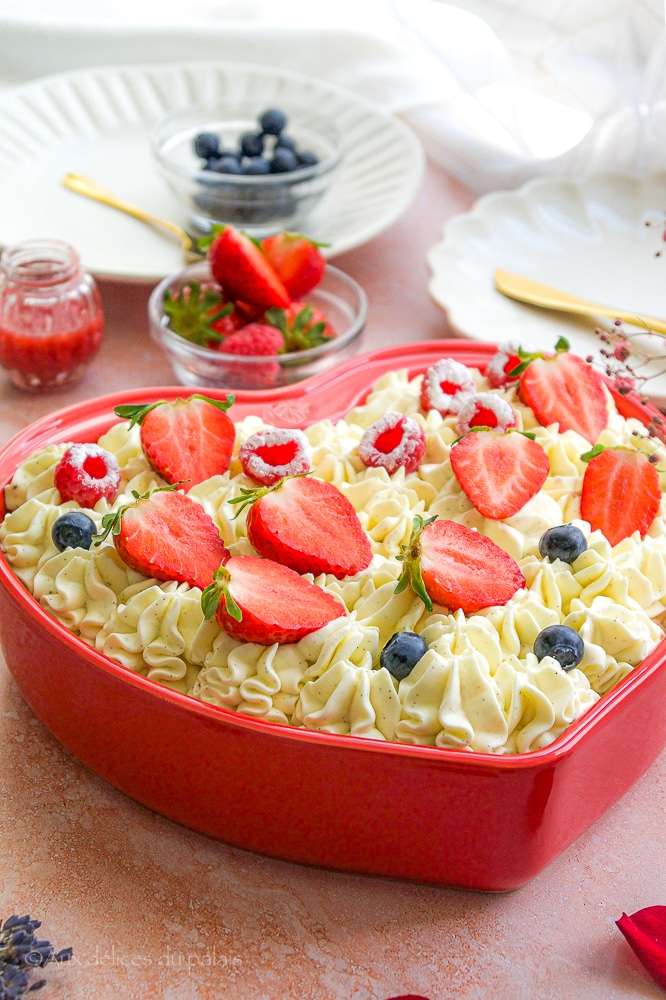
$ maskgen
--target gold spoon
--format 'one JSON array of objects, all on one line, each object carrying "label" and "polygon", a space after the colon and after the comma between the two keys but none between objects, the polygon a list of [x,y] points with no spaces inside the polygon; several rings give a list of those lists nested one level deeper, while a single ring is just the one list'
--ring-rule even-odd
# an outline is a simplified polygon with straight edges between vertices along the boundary
[{"label": "gold spoon", "polygon": [[563,311],[588,316],[601,316],[620,320],[653,332],[666,335],[666,321],[608,307],[584,300],[530,279],[500,269],[495,271],[494,277],[497,290],[509,297],[526,303],[558,311]]},{"label": "gold spoon", "polygon": [[180,241],[186,263],[200,261],[205,255],[198,250],[195,242],[186,231],[176,224],[135,206],[112,194],[90,179],[75,173],[67,173],[62,180],[64,186],[84,196],[116,209],[137,219],[148,224],[161,228],[173,235]]}]

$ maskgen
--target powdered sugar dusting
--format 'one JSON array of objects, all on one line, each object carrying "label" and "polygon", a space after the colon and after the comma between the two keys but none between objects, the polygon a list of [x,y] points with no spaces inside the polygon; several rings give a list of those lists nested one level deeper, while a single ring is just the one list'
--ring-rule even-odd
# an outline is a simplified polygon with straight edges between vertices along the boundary
[{"label": "powdered sugar dusting", "polygon": [[[272,485],[286,476],[302,474],[311,471],[312,451],[308,439],[300,429],[272,428],[252,434],[239,450],[239,458],[244,472],[251,478],[265,485]],[[271,449],[277,454],[289,445],[293,445],[293,450],[289,461],[271,461]]]},{"label": "powdered sugar dusting", "polygon": [[432,366],[428,368],[424,375],[421,393],[421,404],[425,411],[435,409],[444,415],[459,412],[460,408],[470,395],[476,391],[476,385],[469,369],[461,363],[451,359],[442,359]]}]

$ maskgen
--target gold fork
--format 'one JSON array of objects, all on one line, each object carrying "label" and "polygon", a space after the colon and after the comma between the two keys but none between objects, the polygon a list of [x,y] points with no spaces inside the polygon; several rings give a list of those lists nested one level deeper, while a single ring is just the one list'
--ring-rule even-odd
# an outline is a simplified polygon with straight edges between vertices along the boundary
[{"label": "gold fork", "polygon": [[523,302],[545,308],[588,316],[601,316],[619,320],[659,334],[666,335],[666,320],[646,316],[587,301],[541,283],[500,269],[495,271],[494,277],[497,290],[509,297]]},{"label": "gold fork", "polygon": [[196,243],[184,229],[171,221],[162,218],[129,203],[103,188],[94,181],[77,173],[67,173],[62,180],[63,185],[73,191],[84,196],[116,209],[145,223],[162,229],[173,235],[180,241],[185,261],[189,263],[201,260],[205,255],[198,249]]}]

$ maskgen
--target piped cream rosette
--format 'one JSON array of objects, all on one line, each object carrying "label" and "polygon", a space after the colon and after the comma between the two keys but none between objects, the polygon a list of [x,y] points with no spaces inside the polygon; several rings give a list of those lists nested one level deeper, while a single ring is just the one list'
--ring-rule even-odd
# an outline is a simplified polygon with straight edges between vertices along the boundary
[{"label": "piped cream rosette", "polygon": [[[364,403],[338,422],[323,420],[307,429],[314,475],[335,484],[349,499],[372,543],[373,559],[366,571],[340,580],[328,575],[313,580],[343,603],[349,613],[292,645],[239,643],[203,617],[198,588],[148,579],[123,564],[108,538],[99,548],[56,550],[50,530],[64,508],[53,484],[53,470],[68,444],[51,445],[23,462],[6,491],[7,516],[0,527],[0,542],[15,573],[47,611],[86,642],[130,670],[206,702],[274,723],[408,744],[496,753],[522,753],[548,745],[647,656],[664,635],[661,625],[666,609],[666,533],[663,507],[643,540],[636,534],[613,547],[580,518],[580,492],[588,443],[575,433],[541,426],[512,390],[491,390],[484,377],[472,370],[478,391],[499,393],[515,408],[519,429],[531,431],[550,457],[550,473],[542,489],[514,516],[503,521],[486,520],[472,507],[452,472],[448,454],[458,435],[455,418],[419,408],[421,376],[410,380],[403,370],[384,375]],[[527,582],[505,606],[488,608],[469,616],[435,606],[431,615],[410,589],[396,595],[401,547],[409,541],[415,515],[435,516],[459,522],[491,538],[517,561]],[[245,526],[246,513],[227,503],[253,484],[242,472],[237,451],[246,439],[268,426],[252,416],[237,424],[235,451],[229,471],[194,487],[188,495],[208,511],[233,555],[252,553]],[[389,411],[410,414],[423,426],[428,449],[418,471],[408,474],[364,467],[357,454],[363,431]],[[162,483],[143,458],[138,428],[124,422],[114,426],[98,443],[116,455],[121,469],[121,492],[111,507],[103,500],[90,512],[98,527],[105,512],[131,502],[133,489],[141,493]],[[577,630],[586,650],[579,666],[566,672],[549,656],[539,661],[532,651],[535,638],[544,627],[561,622]],[[398,682],[379,662],[379,653],[394,632],[407,629],[422,634],[428,650],[407,678]],[[538,543],[544,530],[572,521],[585,533],[589,547],[572,565],[540,558]],[[659,447],[638,421],[621,418],[608,396],[610,420],[600,442],[655,450]]]}]

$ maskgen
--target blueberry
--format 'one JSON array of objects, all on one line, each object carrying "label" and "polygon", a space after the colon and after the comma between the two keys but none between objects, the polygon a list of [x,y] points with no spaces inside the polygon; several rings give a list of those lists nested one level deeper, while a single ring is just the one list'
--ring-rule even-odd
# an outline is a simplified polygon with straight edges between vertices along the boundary
[{"label": "blueberry", "polygon": [[69,548],[74,548],[78,547],[86,549],[90,548],[93,536],[98,532],[95,522],[86,514],[78,510],[72,510],[61,515],[55,522],[52,528],[52,540],[59,551]]},{"label": "blueberry", "polygon": [[193,148],[195,155],[204,160],[219,157],[220,153],[219,139],[218,136],[212,133],[200,133],[193,139]]},{"label": "blueberry", "polygon": [[258,156],[247,158],[243,165],[243,173],[249,175],[262,175],[270,173],[270,163],[262,157]]},{"label": "blueberry", "polygon": [[406,678],[425,653],[428,647],[422,636],[410,631],[396,632],[388,641],[380,654],[380,666],[386,668],[398,681]]},{"label": "blueberry", "polygon": [[240,137],[239,146],[241,154],[247,157],[260,157],[264,150],[264,134],[246,133]]},{"label": "blueberry", "polygon": [[578,632],[568,626],[560,625],[553,625],[545,628],[538,634],[534,643],[534,652],[540,662],[547,655],[557,660],[563,670],[567,671],[578,665],[584,655],[584,642]]},{"label": "blueberry", "polygon": [[282,173],[291,172],[298,169],[298,161],[295,153],[289,149],[283,148],[275,148],[271,162],[271,173]]},{"label": "blueberry", "polygon": [[284,135],[280,135],[275,144],[275,149],[281,148],[288,149],[297,154],[297,145],[295,141],[291,137]]},{"label": "blueberry", "polygon": [[308,167],[316,165],[319,162],[317,156],[313,153],[309,151],[298,151],[297,155],[299,166],[304,167]]},{"label": "blueberry", "polygon": [[259,123],[263,134],[279,136],[286,126],[286,117],[282,111],[278,109],[268,109],[259,116]]},{"label": "blueberry", "polygon": [[237,175],[242,173],[242,167],[238,158],[231,154],[225,153],[223,156],[211,162],[210,170],[216,173],[227,174],[233,174]]},{"label": "blueberry", "polygon": [[541,537],[539,541],[539,551],[542,557],[554,560],[558,559],[571,564],[587,549],[587,543],[584,535],[580,528],[570,524],[564,524],[547,530]]}]

